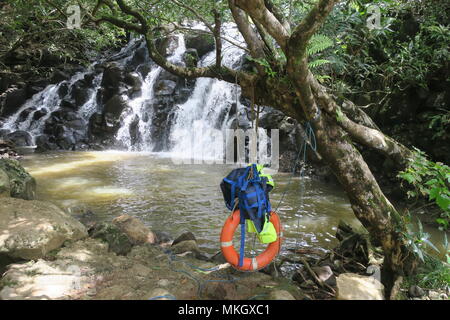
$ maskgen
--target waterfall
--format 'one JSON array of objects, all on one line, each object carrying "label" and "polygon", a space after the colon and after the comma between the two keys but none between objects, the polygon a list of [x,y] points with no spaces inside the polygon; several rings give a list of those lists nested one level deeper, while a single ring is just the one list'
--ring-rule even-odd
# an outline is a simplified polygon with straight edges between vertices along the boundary
[{"label": "waterfall", "polygon": [[[61,95],[61,89],[64,85],[71,89],[74,83],[84,78],[90,71],[76,73],[71,79],[63,81],[57,84],[48,85],[45,89],[37,93],[30,99],[14,114],[7,119],[6,120],[3,125],[3,129],[6,129],[12,132],[17,130],[26,131],[31,135],[34,141],[35,137],[43,134],[45,122],[48,120],[52,113],[58,109],[63,98],[69,95],[70,91],[65,95]],[[97,75],[93,81],[93,88],[90,89],[88,101],[81,106],[79,111],[84,118],[88,119],[96,109],[96,95],[101,79],[101,75]],[[24,119],[22,116],[27,110],[31,110]],[[38,119],[37,114],[43,114]]]},{"label": "waterfall", "polygon": [[[131,151],[157,151],[170,152],[174,157],[210,160],[224,159],[223,137],[226,129],[233,127],[250,128],[252,124],[248,117],[248,108],[239,101],[241,91],[238,85],[211,78],[199,78],[192,82],[169,75],[159,66],[150,60],[143,39],[134,37],[120,52],[95,62],[85,70],[77,73],[67,80],[50,85],[27,101],[17,112],[4,121],[2,129],[9,131],[27,131],[32,136],[34,144],[41,144],[37,137],[48,137],[42,140],[52,149],[78,149],[78,145],[84,145],[88,149],[92,143],[97,147],[99,143],[108,148],[124,148]],[[245,50],[224,39],[241,44],[244,42],[235,24],[223,24],[222,29],[222,64],[233,69],[240,68]],[[184,35],[171,35],[169,48],[172,52],[168,58],[171,63],[178,65],[185,65],[186,44]],[[198,67],[205,67],[215,63],[215,49],[204,55],[198,63]],[[165,81],[175,85],[174,92],[167,94],[156,93],[155,87]],[[105,79],[106,70],[116,68],[112,75]],[[190,28],[206,30],[201,24],[194,24]],[[114,100],[107,111],[106,106],[110,100]],[[91,124],[98,125],[98,130],[92,129]],[[134,83],[138,83],[138,89],[134,89]],[[132,77],[132,83],[126,82]],[[141,66],[147,71],[142,72]]]},{"label": "waterfall", "polygon": [[[128,150],[137,151],[152,151],[152,137],[148,134],[152,125],[151,116],[153,110],[149,106],[154,96],[154,86],[157,79],[163,69],[159,65],[154,65],[149,73],[145,78],[141,87],[142,93],[141,95],[135,98],[131,99],[124,98],[128,100],[129,109],[122,121],[122,125],[116,135],[116,140],[122,143]],[[175,50],[168,60],[173,63],[178,64],[182,63],[182,59],[183,55],[186,50],[183,35],[177,35],[177,46]],[[133,144],[131,133],[131,128],[134,124],[137,126],[139,132],[140,142],[136,144]]]},{"label": "waterfall", "polygon": [[[241,90],[238,85],[215,79],[205,78],[200,78],[196,80],[193,93],[185,103],[178,106],[170,136],[173,143],[171,151],[172,156],[180,158],[223,162],[224,156],[224,144],[225,130],[233,127],[233,121],[238,121],[238,126],[246,128],[253,127],[247,118],[246,108],[240,101]],[[222,40],[222,65],[235,69],[240,66],[245,51],[225,40]],[[223,36],[237,43],[244,43],[243,39],[235,24],[223,24]],[[263,130],[258,130],[258,139],[260,147],[257,154],[259,159],[266,162],[268,155],[267,148],[268,138]],[[214,50],[206,55],[198,64],[202,67],[215,63],[216,54]]]}]

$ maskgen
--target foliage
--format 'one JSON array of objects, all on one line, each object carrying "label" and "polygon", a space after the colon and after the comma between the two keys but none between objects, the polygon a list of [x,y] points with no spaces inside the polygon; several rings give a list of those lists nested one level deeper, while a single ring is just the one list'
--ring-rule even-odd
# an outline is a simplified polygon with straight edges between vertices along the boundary
[{"label": "foliage", "polygon": [[445,135],[446,132],[449,132],[450,128],[450,112],[449,110],[439,109],[441,113],[428,116],[429,124],[429,128],[434,130],[434,134],[432,137],[433,140],[437,139]]},{"label": "foliage", "polygon": [[439,260],[431,256],[427,255],[425,258],[425,262],[423,266],[419,271],[415,277],[414,282],[418,284],[421,288],[440,289],[447,289],[450,285],[450,266],[448,263]]},{"label": "foliage", "polygon": [[[0,61],[7,61],[9,56],[14,56],[16,50],[25,51],[28,59],[26,71],[37,72],[46,72],[49,67],[40,65],[37,52],[45,51],[62,62],[86,64],[104,50],[120,45],[124,38],[124,31],[105,25],[96,26],[93,22],[88,22],[86,15],[87,10],[92,10],[93,1],[84,0],[75,2],[60,0],[5,0],[0,7],[0,12],[2,16],[2,23],[0,27]],[[67,18],[70,14],[67,10],[69,5],[80,3],[82,7],[81,13],[84,23],[80,29],[67,29]]]},{"label": "foliage", "polygon": [[415,198],[422,196],[435,203],[440,208],[442,212],[436,222],[440,224],[443,229],[448,229],[450,225],[450,167],[438,162],[433,162],[427,159],[425,153],[415,148],[413,159],[409,159],[409,164],[407,168],[399,173],[399,177],[408,183],[414,189],[407,192],[408,197]]}]

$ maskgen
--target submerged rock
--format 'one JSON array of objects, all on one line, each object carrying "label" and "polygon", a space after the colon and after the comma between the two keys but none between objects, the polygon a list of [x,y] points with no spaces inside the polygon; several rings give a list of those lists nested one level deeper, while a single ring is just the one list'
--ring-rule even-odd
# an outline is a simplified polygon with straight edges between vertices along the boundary
[{"label": "submerged rock", "polygon": [[24,199],[27,200],[31,200],[35,198],[36,190],[36,182],[34,178],[23,168],[17,160],[9,159],[0,159],[0,170],[4,171],[8,175],[9,179],[10,187],[10,193],[11,197]]},{"label": "submerged rock", "polygon": [[337,282],[337,299],[342,300],[384,300],[384,286],[377,279],[352,273],[343,273],[338,276],[336,280]]},{"label": "submerged rock", "polygon": [[73,218],[51,203],[40,201],[27,201],[20,199],[8,198],[0,199],[0,253],[5,254],[13,258],[30,259],[38,259],[43,257],[51,251],[59,248],[68,240],[73,241],[81,239],[87,236],[87,232],[84,226]]}]

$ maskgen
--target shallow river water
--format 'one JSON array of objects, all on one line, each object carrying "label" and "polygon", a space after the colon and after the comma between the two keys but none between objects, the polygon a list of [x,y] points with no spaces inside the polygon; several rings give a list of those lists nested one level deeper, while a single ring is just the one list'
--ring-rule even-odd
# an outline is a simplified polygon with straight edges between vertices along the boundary
[{"label": "shallow river water", "polygon": [[[86,207],[91,210],[99,221],[109,221],[120,214],[127,214],[138,217],[153,230],[164,231],[175,237],[186,230],[192,231],[203,249],[211,253],[219,250],[219,236],[221,228],[229,212],[225,206],[219,185],[222,178],[234,168],[229,165],[184,165],[174,164],[170,157],[158,154],[111,151],[101,152],[61,152],[26,155],[22,161],[27,170],[36,178],[38,186],[38,199],[51,201],[70,212],[75,212]],[[325,184],[307,177],[304,180],[305,191],[303,201],[300,196],[301,184],[299,177],[293,177],[288,188],[290,174],[274,174],[276,186],[271,193],[272,208],[276,208],[284,191],[287,190],[285,197],[278,209],[285,231],[286,240],[283,247],[283,252],[296,248],[319,250],[330,249],[337,244],[335,233],[339,220],[343,220],[359,229],[360,224],[354,217],[349,203],[339,186]],[[441,240],[443,235],[432,231],[434,240]]]}]

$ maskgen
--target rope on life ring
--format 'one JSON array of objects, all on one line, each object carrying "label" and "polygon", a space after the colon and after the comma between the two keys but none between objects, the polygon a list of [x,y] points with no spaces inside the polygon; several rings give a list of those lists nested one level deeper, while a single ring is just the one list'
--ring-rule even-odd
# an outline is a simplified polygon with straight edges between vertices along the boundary
[{"label": "rope on life ring", "polygon": [[275,212],[271,212],[270,219],[274,226],[277,233],[277,240],[269,244],[264,252],[253,258],[245,258],[242,267],[238,267],[239,259],[239,255],[233,245],[233,236],[240,222],[240,212],[239,209],[233,212],[233,214],[228,217],[222,229],[220,238],[221,246],[221,250],[226,261],[232,265],[236,269],[243,271],[257,271],[267,266],[276,256],[280,250],[283,237],[281,223],[279,217]]}]

